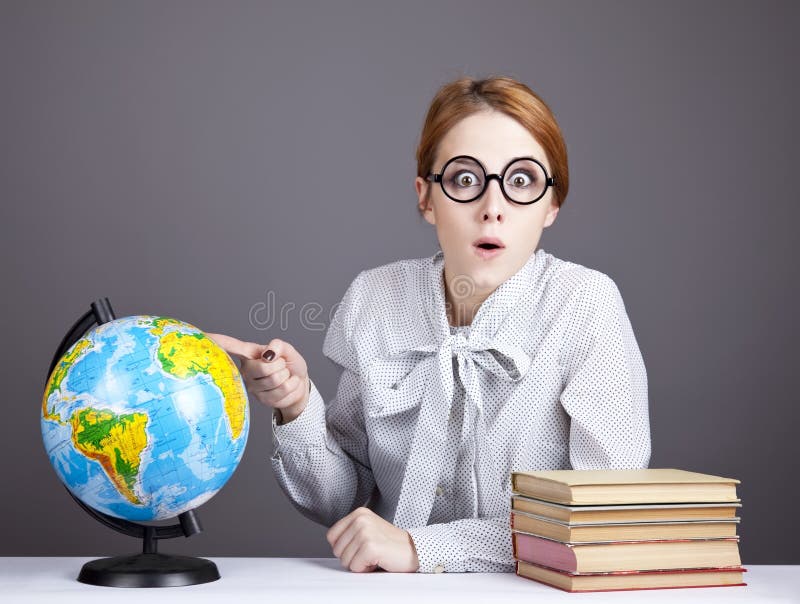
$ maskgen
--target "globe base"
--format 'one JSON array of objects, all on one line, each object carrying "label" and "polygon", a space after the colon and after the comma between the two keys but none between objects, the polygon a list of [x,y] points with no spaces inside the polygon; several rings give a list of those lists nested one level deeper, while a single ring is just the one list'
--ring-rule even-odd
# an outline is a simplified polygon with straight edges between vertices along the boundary
[{"label": "globe base", "polygon": [[97,559],[84,564],[78,577],[79,582],[94,585],[114,587],[168,587],[200,584],[214,581],[220,578],[216,565],[211,561],[203,558],[155,553],[142,553],[131,555]]}]

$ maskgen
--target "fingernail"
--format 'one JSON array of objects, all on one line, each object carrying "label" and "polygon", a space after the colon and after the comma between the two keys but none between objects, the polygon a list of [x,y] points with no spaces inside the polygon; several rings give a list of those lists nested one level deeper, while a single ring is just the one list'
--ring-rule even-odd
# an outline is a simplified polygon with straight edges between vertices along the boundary
[{"label": "fingernail", "polygon": [[262,358],[266,361],[268,362],[272,361],[275,357],[275,355],[274,351],[268,349],[262,354]]}]

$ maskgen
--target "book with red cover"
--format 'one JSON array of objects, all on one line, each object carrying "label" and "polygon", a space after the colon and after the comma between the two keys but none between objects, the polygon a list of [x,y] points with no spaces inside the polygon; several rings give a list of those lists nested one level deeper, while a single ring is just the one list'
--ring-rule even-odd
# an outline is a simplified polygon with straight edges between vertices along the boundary
[{"label": "book with red cover", "polygon": [[617,541],[582,543],[572,543],[562,542],[527,533],[512,531],[513,554],[516,559],[571,573],[660,570],[699,568],[741,567],[738,546],[738,537],[727,538],[635,541]]}]

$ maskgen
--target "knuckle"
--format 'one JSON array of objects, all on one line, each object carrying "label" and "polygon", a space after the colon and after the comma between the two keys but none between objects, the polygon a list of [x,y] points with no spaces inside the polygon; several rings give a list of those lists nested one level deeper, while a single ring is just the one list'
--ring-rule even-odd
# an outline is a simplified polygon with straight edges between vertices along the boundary
[{"label": "knuckle", "polygon": [[270,377],[276,375],[287,366],[283,358],[278,358],[267,364],[262,363],[259,367],[260,377]]},{"label": "knuckle", "polygon": [[287,398],[286,389],[284,385],[282,385],[270,390],[270,394],[273,398],[274,401],[282,407],[290,406],[293,402]]},{"label": "knuckle", "polygon": [[271,391],[280,401],[282,405],[287,406],[299,401],[300,399],[298,393],[302,391],[298,388],[298,378],[292,376],[279,386]]},{"label": "knuckle", "polygon": [[376,545],[372,541],[368,541],[362,546],[361,550],[364,557],[368,560],[372,558],[376,555],[377,551]]},{"label": "knuckle", "polygon": [[279,357],[274,359],[267,365],[262,365],[264,369],[268,369],[272,373],[277,372],[277,371],[286,367],[286,363],[284,357]]},{"label": "knuckle", "polygon": [[275,372],[265,376],[262,381],[264,388],[273,389],[281,385],[284,380],[283,376],[284,368]]}]

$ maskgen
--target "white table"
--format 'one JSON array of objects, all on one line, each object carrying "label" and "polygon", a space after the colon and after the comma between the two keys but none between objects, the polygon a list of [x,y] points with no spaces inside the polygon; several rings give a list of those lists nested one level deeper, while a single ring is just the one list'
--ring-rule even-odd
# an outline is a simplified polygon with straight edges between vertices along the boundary
[{"label": "white table", "polygon": [[114,603],[189,602],[193,603],[238,604],[245,602],[297,604],[303,602],[322,604],[368,602],[372,604],[395,602],[410,604],[453,602],[514,603],[579,602],[661,602],[743,602],[800,603],[800,566],[744,566],[749,570],[744,575],[747,586],[574,594],[567,593],[509,573],[470,573],[412,574],[378,572],[368,573],[352,573],[344,570],[336,558],[240,558],[210,557],[217,565],[222,578],[217,581],[196,586],[140,589],[89,586],[75,581],[82,564],[92,558],[52,557],[0,557],[0,603],[33,602],[67,604]]}]

